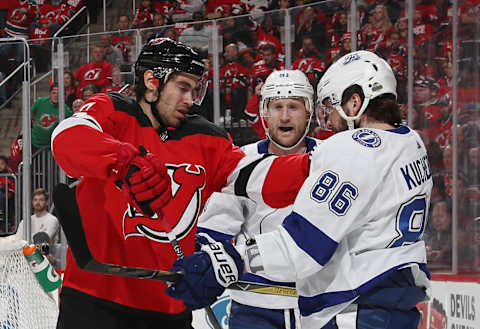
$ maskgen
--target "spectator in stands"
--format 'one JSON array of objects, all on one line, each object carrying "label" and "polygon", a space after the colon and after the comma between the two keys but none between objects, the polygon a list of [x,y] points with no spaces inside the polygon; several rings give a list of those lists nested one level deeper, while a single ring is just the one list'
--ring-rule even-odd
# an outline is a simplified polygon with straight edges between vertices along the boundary
[{"label": "spectator in stands", "polygon": [[[32,123],[31,137],[32,153],[44,147],[50,147],[50,140],[52,132],[59,122],[58,94],[59,92],[57,83],[50,86],[49,97],[39,97],[34,103],[31,109]],[[71,109],[65,104],[65,118],[66,118],[72,115]]]},{"label": "spectator in stands", "polygon": [[435,266],[447,266],[451,265],[452,249],[451,205],[446,201],[440,201],[433,205],[431,217],[431,223],[432,221],[431,229],[426,232],[427,259],[430,265]]},{"label": "spectator in stands", "polygon": [[98,87],[96,84],[89,84],[87,85],[81,89],[81,98],[84,102],[85,101],[90,97],[95,94],[99,92]]},{"label": "spectator in stands", "polygon": [[79,111],[84,102],[82,99],[76,99],[73,101],[72,108],[72,112],[75,113]]},{"label": "spectator in stands", "polygon": [[264,46],[268,44],[275,46],[277,57],[283,57],[283,47],[279,39],[275,35],[268,33],[264,30],[262,26],[253,21],[249,20],[248,28],[251,40],[251,42],[245,41],[253,47],[255,47],[257,51],[261,51]]},{"label": "spectator in stands", "polygon": [[[30,241],[33,241],[33,236],[39,232],[44,232],[48,234],[50,241],[51,246],[57,240],[60,226],[57,218],[52,214],[48,212],[49,196],[45,189],[41,188],[37,188],[33,193],[32,200],[32,206],[34,213],[31,217],[31,236],[26,238]],[[17,234],[20,238],[24,238],[24,225],[19,225],[19,230],[18,228]],[[49,257],[49,261],[53,262],[52,257]]]},{"label": "spectator in stands", "polygon": [[50,40],[46,39],[51,37],[48,18],[43,17],[38,20],[38,24],[37,24],[31,28],[30,33],[30,46],[31,54],[34,59],[35,67],[37,72],[46,72],[48,68],[51,57]]},{"label": "spectator in stands", "polygon": [[116,47],[113,46],[112,41],[112,35],[108,33],[107,34],[103,34],[101,37],[100,45],[103,47],[104,51],[104,55],[105,61],[114,65],[115,66],[120,66],[123,62],[123,55],[121,51],[121,50]]},{"label": "spectator in stands", "polygon": [[478,28],[479,22],[478,22],[480,11],[479,5],[478,1],[474,0],[468,0],[466,1],[461,1],[461,4],[459,4],[459,34],[461,40],[475,40],[478,42],[479,37],[478,32]]},{"label": "spectator in stands", "polygon": [[406,48],[402,45],[400,33],[394,30],[390,35],[387,42],[384,47],[379,48],[378,52],[390,65],[397,79],[397,98],[400,103],[406,103],[407,99],[407,52]]},{"label": "spectator in stands", "polygon": [[141,1],[136,11],[136,13],[135,17],[133,21],[133,27],[137,29],[138,28],[143,28],[150,27],[152,26],[154,10],[152,5],[152,1],[150,0],[141,0]]},{"label": "spectator in stands", "polygon": [[326,27],[324,23],[317,20],[315,10],[311,7],[306,7],[303,12],[296,27],[295,37],[296,43],[296,49],[300,49],[302,45],[301,44],[303,37],[307,35],[311,36],[314,42],[316,49],[322,54],[324,53],[328,46],[326,31]]},{"label": "spectator in stands", "polygon": [[430,23],[423,20],[421,11],[416,7],[414,18],[414,23],[413,30],[414,38],[415,54],[423,53],[427,58],[432,59],[435,53],[436,41],[434,37],[435,30],[434,26]]},{"label": "spectator in stands", "polygon": [[339,43],[339,47],[329,49],[327,53],[327,61],[326,65],[327,67],[340,58],[351,51],[351,32],[347,32],[342,35],[342,37]]},{"label": "spectator in stands", "polygon": [[[390,22],[394,22],[398,19],[401,14],[405,9],[406,8],[402,8],[402,6],[405,2],[406,1],[390,0],[378,0],[374,1],[369,1],[369,4],[365,11],[368,12],[375,11],[377,5],[383,5],[386,9],[386,14],[387,14],[390,21]],[[420,5],[419,4],[422,0],[418,1],[417,0],[416,6]],[[366,23],[365,21],[366,17],[365,17],[362,25]]]},{"label": "spectator in stands", "polygon": [[[19,0],[13,0],[10,4],[6,25],[3,31],[4,36],[8,38],[17,37],[25,39],[29,39],[29,30],[30,26],[36,19],[38,12],[38,7],[35,2]],[[24,61],[24,44],[21,42],[2,42],[0,45],[0,57],[4,60],[10,58],[12,53],[15,61],[15,68],[21,65]],[[23,69],[17,72],[14,79],[12,91],[18,89],[17,88],[23,79]],[[12,67],[5,71],[6,74],[14,69]]]},{"label": "spectator in stands", "polygon": [[408,18],[406,17],[399,17],[395,24],[395,29],[400,35],[400,41],[402,45],[406,48],[407,47],[408,33]]},{"label": "spectator in stands", "polygon": [[366,24],[362,29],[361,33],[362,35],[362,40],[364,43],[367,50],[375,52],[379,47],[384,47],[387,41],[390,34],[394,30],[391,22],[388,15],[387,8],[383,5],[380,4],[375,6],[372,14],[371,12],[371,23]]},{"label": "spectator in stands", "polygon": [[342,10],[340,11],[335,13],[334,17],[336,18],[334,19],[332,18],[333,23],[332,26],[331,33],[330,31],[331,37],[331,47],[339,47],[340,42],[342,37],[344,33],[348,32],[348,16],[346,11]]},{"label": "spectator in stands", "polygon": [[249,70],[239,63],[239,53],[238,46],[234,42],[225,47],[225,65],[220,70],[220,85],[222,96],[222,109],[229,110],[231,111],[232,121],[237,122],[243,118],[243,112],[249,96],[251,84]]},{"label": "spectator in stands", "polygon": [[278,9],[285,9],[285,10],[291,7],[291,1],[289,0],[272,0],[270,4],[270,6],[269,10],[275,10],[277,11],[275,11],[271,14],[275,25],[278,26],[284,26],[285,18],[285,12],[281,10],[277,10]]},{"label": "spectator in stands", "polygon": [[76,99],[76,92],[77,94],[76,85],[76,81],[73,73],[69,70],[64,70],[64,79],[65,97],[65,101],[68,106],[72,108],[73,101]]},{"label": "spectator in stands", "polygon": [[130,27],[130,17],[126,15],[120,15],[117,25],[119,30],[112,34],[112,45],[117,48],[122,52],[123,58],[124,63],[131,63],[130,59],[131,47],[133,40],[132,32],[126,32]]},{"label": "spectator in stands", "polygon": [[22,162],[23,139],[23,133],[21,129],[20,131],[10,147],[10,156],[8,166],[9,166],[9,170],[13,173],[17,173],[19,164]]},{"label": "spectator in stands", "polygon": [[453,66],[452,62],[446,59],[441,62],[440,66],[441,70],[441,76],[439,80],[437,82],[439,86],[439,94],[438,92],[439,97],[446,95],[450,95],[453,87]]},{"label": "spectator in stands", "polygon": [[269,13],[264,15],[264,19],[262,23],[261,22],[261,27],[265,33],[273,36],[279,40],[281,38],[279,26],[275,24],[272,14]]},{"label": "spectator in stands", "polygon": [[260,52],[261,56],[261,60],[254,63],[252,67],[251,75],[254,84],[253,89],[259,83],[263,83],[270,74],[275,70],[284,70],[285,66],[283,61],[278,58],[277,50],[273,44],[266,44],[261,48]]},{"label": "spectator in stands", "polygon": [[110,81],[113,68],[113,65],[105,60],[105,55],[103,47],[99,45],[95,45],[92,49],[92,62],[83,65],[78,68],[74,75],[79,84],[78,83],[77,97],[80,97],[82,88],[89,84],[96,84],[100,89],[110,84]]},{"label": "spectator in stands", "polygon": [[251,69],[253,65],[256,61],[257,59],[255,51],[251,48],[250,47],[246,47],[240,50],[239,51],[240,61],[242,65],[250,69]]},{"label": "spectator in stands", "polygon": [[123,93],[127,95],[130,95],[130,90],[129,88],[123,80],[120,69],[118,67],[114,67],[112,71],[112,79],[111,84],[105,87],[101,90],[102,93],[115,92],[120,92],[122,89],[122,93]]},{"label": "spectator in stands", "polygon": [[152,39],[157,38],[164,37],[164,35],[168,28],[165,26],[166,22],[166,18],[163,14],[158,12],[154,12],[153,16],[152,27],[141,31],[142,40],[146,40],[148,41]]},{"label": "spectator in stands", "polygon": [[434,124],[438,122],[441,118],[440,109],[435,104],[437,101],[437,93],[438,89],[435,81],[429,78],[421,76],[414,82],[414,96],[415,116],[414,123],[415,121],[415,126],[421,129],[425,128],[429,124]]},{"label": "spectator in stands", "polygon": [[[1,175],[4,174],[8,174],[9,172],[8,168],[9,158],[3,155],[0,155],[0,232],[4,229],[6,220],[7,225],[13,225],[12,219],[14,219],[14,198],[15,184],[13,179]],[[10,230],[10,227],[7,228]]]},{"label": "spectator in stands", "polygon": [[249,99],[244,112],[248,123],[256,133],[260,139],[266,138],[265,128],[263,126],[259,113],[259,106],[261,98],[261,89],[264,83],[262,82],[257,84],[254,90],[254,93]]},{"label": "spectator in stands", "polygon": [[170,7],[168,16],[172,22],[179,22],[192,21],[194,13],[199,12],[204,12],[204,2],[201,0],[176,0],[169,3]]},{"label": "spectator in stands", "polygon": [[196,22],[192,24],[192,26],[186,29],[181,33],[179,37],[179,41],[192,47],[202,54],[206,56],[208,53],[209,45],[209,41],[212,37],[212,30],[210,26],[206,26],[204,22],[200,22],[204,19],[203,12],[195,12],[193,15],[193,21]]},{"label": "spectator in stands", "polygon": [[311,36],[304,36],[302,43],[302,47],[298,53],[299,57],[297,59],[292,65],[292,69],[297,69],[301,71],[306,75],[310,82],[315,88],[318,82],[326,69],[325,63],[318,57],[318,53],[314,45],[313,40]]}]

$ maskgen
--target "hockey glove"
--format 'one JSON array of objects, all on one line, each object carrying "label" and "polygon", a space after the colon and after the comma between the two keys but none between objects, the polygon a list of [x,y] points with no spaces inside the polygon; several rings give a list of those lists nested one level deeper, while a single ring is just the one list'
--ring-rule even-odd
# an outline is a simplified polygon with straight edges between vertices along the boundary
[{"label": "hockey glove", "polygon": [[184,272],[184,276],[182,280],[169,286],[166,290],[167,294],[174,298],[183,300],[187,308],[193,310],[202,308],[213,304],[218,296],[220,296],[229,285],[237,281],[239,276],[242,272],[243,266],[243,262],[240,255],[232,244],[228,242],[216,242],[208,244],[202,246],[201,251],[196,252],[188,256],[177,260],[170,271],[180,271]]},{"label": "hockey glove", "polygon": [[168,203],[172,195],[170,178],[166,170],[164,163],[156,156],[148,152],[140,145],[138,149],[128,143],[121,143],[117,155],[116,173],[117,183],[121,188],[126,198],[137,210],[150,217],[157,213],[160,215],[164,206]]}]

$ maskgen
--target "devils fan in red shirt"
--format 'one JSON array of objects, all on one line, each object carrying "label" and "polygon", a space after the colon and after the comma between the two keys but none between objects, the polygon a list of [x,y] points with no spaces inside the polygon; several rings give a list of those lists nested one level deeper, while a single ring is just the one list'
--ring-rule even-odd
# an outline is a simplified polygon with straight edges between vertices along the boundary
[{"label": "devils fan in red shirt", "polygon": [[[162,223],[168,223],[186,255],[193,253],[197,218],[207,198],[226,184],[226,179],[244,156],[243,152],[233,145],[226,132],[200,116],[187,114],[193,103],[200,103],[202,98],[204,65],[197,53],[187,46],[168,39],[153,39],[144,46],[135,64],[137,101],[118,93],[97,94],[87,100],[79,111],[70,118],[62,121],[52,136],[52,148],[56,161],[69,176],[82,178],[75,191],[75,197],[89,246],[94,257],[102,262],[145,268],[169,269],[177,257],[165,234]],[[83,271],[78,267],[69,250],[67,257],[58,328],[80,329],[95,327],[104,329],[135,328],[191,328],[192,316],[181,301],[170,298],[164,292],[166,285],[156,281],[105,275]],[[116,182],[121,182],[122,191],[118,188]],[[132,172],[135,167],[140,170]]]},{"label": "devils fan in red shirt", "polygon": [[112,75],[113,65],[105,60],[105,54],[104,49],[100,46],[97,45],[92,47],[92,62],[83,65],[78,68],[74,75],[75,79],[80,82],[77,89],[77,97],[80,98],[81,96],[81,91],[83,87],[89,84],[93,84],[97,85],[100,89],[106,86],[110,85]]}]

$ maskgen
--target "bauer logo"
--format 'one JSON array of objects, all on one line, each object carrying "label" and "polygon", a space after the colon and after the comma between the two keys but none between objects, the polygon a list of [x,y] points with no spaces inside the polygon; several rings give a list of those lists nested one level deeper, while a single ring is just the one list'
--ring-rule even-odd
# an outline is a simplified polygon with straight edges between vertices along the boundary
[{"label": "bauer logo", "polygon": [[[231,300],[230,296],[225,296],[218,298],[216,302],[213,304],[211,306],[216,318],[222,329],[227,329],[229,328],[228,323],[228,315],[229,307]],[[208,317],[205,312],[205,318],[209,328],[214,328],[214,327],[211,323]]]},{"label": "bauer logo", "polygon": [[373,131],[369,129],[358,129],[352,136],[353,139],[357,142],[364,146],[372,148],[376,148],[380,146],[381,144],[381,140],[378,134]]},{"label": "bauer logo", "polygon": [[352,62],[360,59],[360,56],[357,54],[352,54],[347,56],[346,56],[343,62],[343,65],[346,65]]}]

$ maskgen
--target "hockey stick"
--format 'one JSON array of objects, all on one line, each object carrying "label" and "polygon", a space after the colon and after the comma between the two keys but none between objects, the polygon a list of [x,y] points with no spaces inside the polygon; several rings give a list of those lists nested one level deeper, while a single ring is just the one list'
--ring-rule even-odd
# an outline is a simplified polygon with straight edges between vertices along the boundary
[{"label": "hockey stick", "polygon": [[[70,188],[64,184],[58,184],[53,193],[53,199],[57,213],[57,217],[69,243],[70,249],[78,266],[82,269],[88,271],[102,274],[123,276],[135,278],[157,280],[165,282],[177,282],[183,277],[183,273],[123,266],[114,264],[101,263],[94,259],[88,246],[75,197],[75,189]],[[238,281],[227,288],[229,289],[264,294],[295,297],[299,297],[294,287],[271,285],[266,284],[242,281]]]}]

